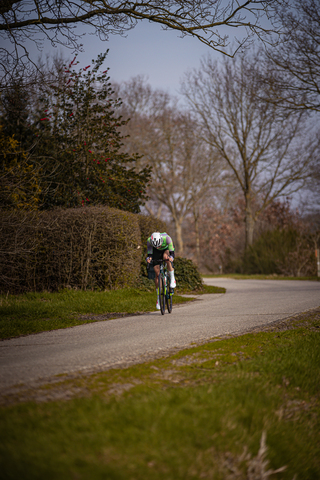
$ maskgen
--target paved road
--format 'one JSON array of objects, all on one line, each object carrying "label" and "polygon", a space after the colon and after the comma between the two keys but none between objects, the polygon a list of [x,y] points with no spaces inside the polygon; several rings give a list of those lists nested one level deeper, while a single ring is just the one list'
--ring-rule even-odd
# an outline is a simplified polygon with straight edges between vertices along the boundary
[{"label": "paved road", "polygon": [[173,313],[163,316],[158,312],[90,324],[7,340],[0,342],[0,392],[16,384],[30,384],[41,379],[45,379],[57,374],[106,368],[129,362],[138,362],[150,355],[163,353],[176,347],[179,348],[224,334],[241,332],[257,326],[261,326],[320,306],[320,282],[296,281],[267,281],[220,279],[206,279],[207,284],[227,287],[226,295],[203,295],[197,301],[174,308]]}]

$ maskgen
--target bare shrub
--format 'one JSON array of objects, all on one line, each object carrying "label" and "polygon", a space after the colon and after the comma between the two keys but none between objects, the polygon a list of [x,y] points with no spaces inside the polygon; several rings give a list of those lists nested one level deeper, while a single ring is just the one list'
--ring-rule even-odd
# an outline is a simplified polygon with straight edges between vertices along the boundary
[{"label": "bare shrub", "polygon": [[123,287],[132,285],[140,271],[141,249],[141,239],[138,216],[127,212],[105,207],[88,207],[71,209],[58,209],[34,214],[1,212],[1,227],[2,243],[1,247],[0,290],[15,293],[26,291],[56,290],[67,287],[82,289],[106,289]]},{"label": "bare shrub", "polygon": [[[223,465],[231,472],[227,475],[227,479],[232,480],[240,479],[253,480],[267,480],[272,476],[277,473],[283,472],[287,467],[285,466],[279,468],[275,470],[268,468],[269,462],[267,459],[268,448],[266,442],[266,434],[263,430],[261,438],[259,450],[256,456],[252,457],[250,453],[247,452],[246,446],[241,456],[236,458],[230,454],[226,456],[226,459]],[[245,462],[246,466],[246,474],[244,475],[240,466]]]},{"label": "bare shrub", "polygon": [[0,291],[7,293],[8,292],[14,293],[25,289],[27,278],[27,274],[31,280],[30,272],[33,268],[33,256],[37,247],[37,231],[39,227],[40,220],[37,212],[15,211],[11,211],[0,209],[0,235],[1,239],[0,248]]}]

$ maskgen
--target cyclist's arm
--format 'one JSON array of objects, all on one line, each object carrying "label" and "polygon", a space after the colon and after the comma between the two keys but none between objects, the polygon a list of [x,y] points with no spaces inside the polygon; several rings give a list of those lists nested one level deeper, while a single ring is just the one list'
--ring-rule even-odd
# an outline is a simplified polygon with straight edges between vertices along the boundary
[{"label": "cyclist's arm", "polygon": [[150,241],[150,237],[147,241],[147,258],[149,258],[153,259],[153,247]]},{"label": "cyclist's arm", "polygon": [[175,249],[173,243],[173,242],[170,236],[167,235],[166,242],[167,240],[167,247],[169,251],[170,256],[173,258],[174,258],[175,254]]}]

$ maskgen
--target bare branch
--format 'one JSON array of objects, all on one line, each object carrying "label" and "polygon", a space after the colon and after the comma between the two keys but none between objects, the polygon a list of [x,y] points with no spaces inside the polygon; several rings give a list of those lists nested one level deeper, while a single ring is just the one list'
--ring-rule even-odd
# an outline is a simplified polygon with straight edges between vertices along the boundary
[{"label": "bare branch", "polygon": [[[73,49],[81,50],[81,36],[75,27],[80,24],[85,25],[102,40],[107,40],[110,35],[117,34],[123,35],[136,26],[139,21],[147,21],[160,24],[165,30],[174,30],[182,36],[192,36],[211,48],[227,55],[234,55],[239,48],[250,43],[255,36],[269,43],[273,31],[272,12],[279,0],[249,0],[245,1],[225,0],[207,0],[203,1],[193,0],[143,1],[99,0],[82,0],[78,1],[66,0],[27,0],[23,1],[3,0],[0,9],[0,36],[11,44],[1,50],[3,59],[7,56],[18,61],[21,55],[21,48],[26,39],[34,41],[40,49],[44,39],[50,40],[53,46],[60,44]],[[234,31],[240,29],[240,39],[234,39]],[[7,63],[3,60],[2,67],[5,72]],[[268,25],[261,21],[262,18],[268,19]],[[231,44],[236,45],[230,54]]]},{"label": "bare branch", "polygon": [[138,150],[143,156],[142,161],[152,166],[152,179],[148,194],[153,204],[164,206],[173,220],[175,227],[177,248],[181,254],[184,250],[182,234],[182,225],[188,215],[201,206],[209,192],[221,179],[221,164],[216,153],[201,138],[199,129],[192,115],[178,107],[177,103],[165,93],[161,91],[152,91],[149,85],[144,84],[144,78],[138,77],[120,87],[120,95],[123,100],[124,115],[132,118],[126,129],[130,136],[127,140],[125,147],[127,151],[134,149]]},{"label": "bare branch", "polygon": [[241,55],[235,59],[225,59],[222,66],[208,59],[202,62],[201,69],[187,75],[182,89],[197,116],[202,127],[202,134],[207,143],[216,148],[230,168],[242,190],[245,202],[246,244],[250,245],[253,240],[254,225],[258,217],[267,206],[280,196],[289,195],[303,187],[309,175],[309,167],[317,144],[307,132],[310,127],[305,121],[306,115],[302,112],[298,115],[283,110],[282,106],[272,101],[272,89],[265,90],[265,84],[261,79],[264,73],[258,54],[251,59],[246,55]]},{"label": "bare branch", "polygon": [[266,48],[266,67],[269,72],[269,77],[265,79],[274,93],[274,101],[294,110],[320,111],[320,23],[319,2],[315,0],[295,0],[291,2],[281,0],[275,10],[278,21],[281,25],[281,32],[282,40],[277,49]]}]

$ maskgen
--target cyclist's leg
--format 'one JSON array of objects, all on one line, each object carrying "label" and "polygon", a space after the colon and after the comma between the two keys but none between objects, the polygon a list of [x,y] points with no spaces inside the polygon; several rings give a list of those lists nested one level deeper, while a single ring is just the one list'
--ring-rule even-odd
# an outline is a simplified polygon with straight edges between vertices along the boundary
[{"label": "cyclist's leg", "polygon": [[153,266],[155,273],[155,284],[157,295],[157,303],[156,308],[158,309],[160,308],[159,301],[159,279],[160,267],[159,263],[162,261],[163,257],[163,251],[153,248],[153,252],[152,256],[153,260]]},{"label": "cyclist's leg", "polygon": [[155,277],[155,283],[157,295],[157,301],[156,308],[159,309],[160,309],[159,289],[159,281],[160,265],[154,265]]},{"label": "cyclist's leg", "polygon": [[161,314],[163,315],[165,312],[165,306],[166,298],[165,289],[164,278],[163,274],[160,273],[159,280],[159,297]]},{"label": "cyclist's leg", "polygon": [[157,290],[158,287],[159,276],[160,270],[160,265],[153,265],[153,266],[155,273],[155,286]]}]

